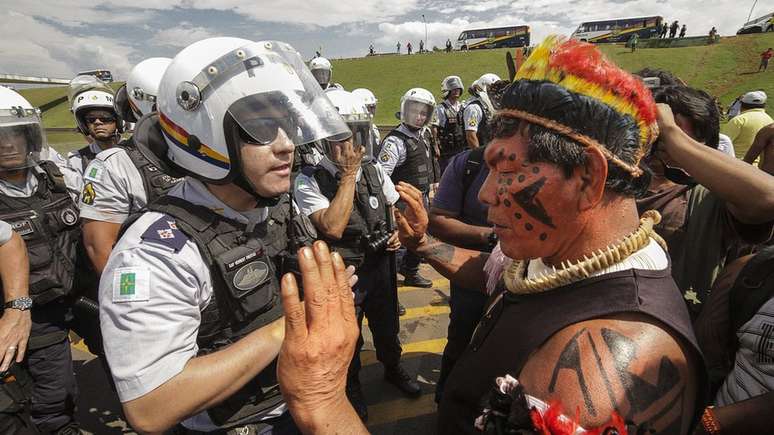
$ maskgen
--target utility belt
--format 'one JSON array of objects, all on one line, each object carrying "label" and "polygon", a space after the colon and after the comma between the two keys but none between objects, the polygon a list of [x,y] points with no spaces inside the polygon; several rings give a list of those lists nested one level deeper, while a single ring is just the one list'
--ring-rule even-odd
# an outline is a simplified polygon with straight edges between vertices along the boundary
[{"label": "utility belt", "polygon": [[30,406],[33,383],[32,377],[24,366],[14,362],[5,372],[0,373],[0,413],[11,413],[15,414],[26,410]]}]

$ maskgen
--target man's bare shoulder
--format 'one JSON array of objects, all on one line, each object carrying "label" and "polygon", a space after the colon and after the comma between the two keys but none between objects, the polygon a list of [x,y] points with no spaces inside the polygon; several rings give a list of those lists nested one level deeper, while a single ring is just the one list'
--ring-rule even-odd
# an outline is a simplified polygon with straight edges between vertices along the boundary
[{"label": "man's bare shoulder", "polygon": [[609,318],[591,320],[574,324],[558,332],[530,357],[519,377],[527,392],[543,400],[559,400],[568,415],[574,415],[577,408],[580,412],[581,424],[586,427],[595,427],[608,422],[614,410],[626,420],[639,424],[646,424],[657,433],[672,434],[686,433],[693,415],[696,392],[697,366],[690,353],[668,328],[658,322],[641,315],[623,315]]}]

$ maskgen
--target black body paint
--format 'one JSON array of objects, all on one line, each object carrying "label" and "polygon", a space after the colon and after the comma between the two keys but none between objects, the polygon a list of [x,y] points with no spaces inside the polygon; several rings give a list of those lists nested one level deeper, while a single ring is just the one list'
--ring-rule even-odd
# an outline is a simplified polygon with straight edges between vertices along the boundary
[{"label": "black body paint", "polygon": [[548,389],[550,393],[554,393],[560,370],[567,369],[575,372],[577,377],[587,411],[593,416],[597,415],[596,410],[590,396],[581,365],[579,344],[578,343],[578,337],[587,330],[584,328],[572,337],[562,351],[553,372]]},{"label": "black body paint", "polygon": [[541,201],[536,196],[547,180],[547,177],[543,177],[518,192],[512,194],[515,201],[529,214],[542,223],[552,228],[556,228],[551,218],[547,213]]}]

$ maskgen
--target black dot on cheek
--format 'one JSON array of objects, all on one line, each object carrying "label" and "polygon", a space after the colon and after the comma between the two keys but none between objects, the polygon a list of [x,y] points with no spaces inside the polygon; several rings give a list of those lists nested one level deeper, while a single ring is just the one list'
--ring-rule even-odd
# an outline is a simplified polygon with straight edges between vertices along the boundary
[{"label": "black dot on cheek", "polygon": [[499,187],[498,194],[502,195],[503,194],[504,194],[506,189],[504,187],[501,187],[500,189]]},{"label": "black dot on cheek", "polygon": [[545,233],[541,233],[539,237],[541,241],[545,241],[547,238],[547,234]]},{"label": "black dot on cheek", "polygon": [[506,207],[510,207],[511,206],[511,202],[507,199],[506,198],[503,202]]},{"label": "black dot on cheek", "polygon": [[525,176],[523,175],[519,175],[518,177],[518,181],[521,182],[523,182],[525,180]]},{"label": "black dot on cheek", "polygon": [[540,172],[540,169],[537,167],[532,167],[532,171],[535,175],[536,174]]},{"label": "black dot on cheek", "polygon": [[516,155],[514,154],[510,154],[508,158],[510,161],[514,161],[516,159]]},{"label": "black dot on cheek", "polygon": [[534,226],[530,223],[526,223],[525,225],[525,229],[528,231],[532,231],[533,227]]},{"label": "black dot on cheek", "polygon": [[511,185],[513,181],[513,179],[512,178],[508,178],[506,181],[507,186],[508,185]]},{"label": "black dot on cheek", "polygon": [[523,216],[519,213],[515,213],[514,215],[516,219],[521,219],[522,217]]},{"label": "black dot on cheek", "polygon": [[502,148],[498,151],[498,155],[501,157],[503,157],[505,154],[505,152],[503,148]]}]

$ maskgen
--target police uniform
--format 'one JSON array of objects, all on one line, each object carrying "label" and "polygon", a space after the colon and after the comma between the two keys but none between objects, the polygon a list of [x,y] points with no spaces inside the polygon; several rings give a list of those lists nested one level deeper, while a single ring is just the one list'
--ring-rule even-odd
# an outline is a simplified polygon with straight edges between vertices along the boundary
[{"label": "police uniform", "polygon": [[479,146],[485,146],[491,139],[490,121],[492,116],[485,104],[483,104],[479,98],[475,97],[467,101],[460,112],[461,116],[460,122],[464,127],[465,132],[471,131],[475,132],[478,139]]},{"label": "police uniform", "polygon": [[34,303],[31,313],[32,325],[26,360],[33,382],[31,414],[32,420],[42,433],[56,433],[60,430],[78,425],[74,420],[74,406],[77,396],[77,386],[74,376],[67,324],[69,308],[64,298],[72,292],[72,283],[75,275],[76,247],[81,235],[78,215],[77,200],[81,187],[81,181],[75,172],[60,168],[51,161],[43,160],[37,165],[28,169],[26,181],[19,185],[0,179],[0,218],[8,222],[11,226],[25,241],[30,261],[29,293]]},{"label": "police uniform", "polygon": [[443,100],[436,108],[433,123],[438,129],[438,136],[440,152],[440,165],[442,173],[451,157],[466,149],[466,141],[462,125],[459,119],[459,112],[464,105],[458,101],[453,104],[447,100]]},{"label": "police uniform", "polygon": [[[383,168],[386,174],[390,176],[394,185],[401,181],[411,184],[423,192],[424,201],[427,208],[429,190],[434,177],[432,152],[423,133],[423,129],[412,131],[402,122],[398,127],[390,132],[382,142],[381,148],[377,159]],[[402,271],[412,275],[417,275],[421,258],[408,250],[403,257]]]},{"label": "police uniform", "polygon": [[77,172],[82,176],[90,162],[103,150],[97,143],[91,143],[77,150],[72,151],[68,153],[66,158],[68,167]]},{"label": "police uniform", "polygon": [[[210,193],[202,182],[188,176],[165,196],[150,204],[149,210],[131,224],[116,245],[104,270],[100,284],[100,318],[106,354],[121,403],[143,396],[180,373],[191,358],[213,352],[282,316],[279,294],[279,278],[291,261],[288,231],[292,231],[296,240],[310,241],[314,236],[312,225],[301,216],[291,211],[288,194],[274,207],[241,212],[233,210]],[[188,429],[205,432],[234,426],[234,419],[248,416],[250,422],[266,421],[283,415],[287,409],[277,387],[274,362],[232,397],[220,404],[181,423]],[[246,226],[251,222],[256,223],[254,234],[257,240],[247,235]]]},{"label": "police uniform", "polygon": [[1,246],[8,242],[12,237],[12,229],[11,225],[4,221],[0,219],[0,246]]},{"label": "police uniform", "polygon": [[117,146],[100,152],[89,164],[83,174],[83,191],[81,197],[81,216],[90,220],[118,223],[123,223],[129,215],[138,212],[154,199],[164,194],[180,180],[166,175],[140,153],[130,138]]}]

